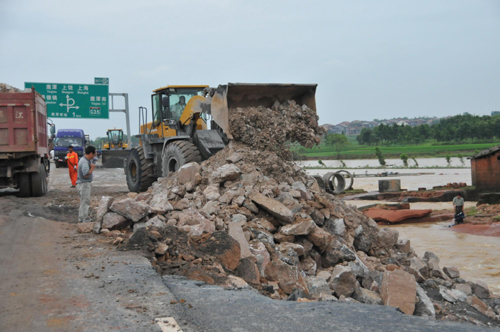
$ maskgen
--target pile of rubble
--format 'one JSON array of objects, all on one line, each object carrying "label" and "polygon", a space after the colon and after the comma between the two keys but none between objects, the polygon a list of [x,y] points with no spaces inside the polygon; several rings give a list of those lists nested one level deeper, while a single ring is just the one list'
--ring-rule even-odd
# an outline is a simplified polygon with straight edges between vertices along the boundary
[{"label": "pile of rubble", "polygon": [[[331,301],[353,301],[394,306],[409,314],[498,325],[499,300],[491,297],[486,284],[463,281],[455,268],[440,268],[438,258],[429,251],[421,260],[411,248],[409,240],[399,238],[396,229],[378,227],[375,222],[356,209],[320,189],[315,181],[295,165],[286,163],[273,153],[258,151],[241,143],[232,142],[228,147],[200,165],[195,163],[185,165],[176,173],[155,183],[148,192],[120,200],[103,197],[97,212],[98,222],[102,222],[102,229],[106,232],[130,227],[135,231],[122,247],[129,249],[145,249],[154,265],[161,273],[184,275],[189,278],[230,287],[241,287],[248,284],[272,298]],[[470,308],[467,315],[461,311],[464,306]]]},{"label": "pile of rubble", "polygon": [[4,83],[0,83],[0,93],[16,93],[23,92],[23,91],[8,84]]},{"label": "pile of rubble", "polygon": [[286,146],[289,143],[293,143],[297,142],[309,149],[320,142],[320,136],[326,132],[324,127],[318,125],[318,117],[315,111],[304,105],[301,106],[292,100],[282,104],[277,102],[270,108],[263,107],[235,108],[229,110],[229,123],[233,137],[237,141],[244,142],[256,150],[275,152],[280,157],[287,160],[291,160],[292,154]]},{"label": "pile of rubble", "polygon": [[[232,288],[250,286],[275,299],[290,299],[304,301],[345,301],[394,306],[407,314],[473,322],[498,326],[499,300],[491,297],[487,286],[480,282],[468,282],[460,278],[458,270],[451,267],[440,268],[438,258],[429,251],[420,259],[411,248],[409,240],[399,238],[397,230],[389,228],[380,229],[374,220],[320,188],[314,178],[307,176],[299,166],[286,161],[290,154],[285,147],[286,140],[309,146],[319,141],[316,135],[322,132],[317,125],[317,115],[309,109],[289,102],[283,105],[275,104],[273,108],[233,109],[230,115],[230,126],[235,139],[224,149],[202,164],[192,163],[182,166],[179,171],[156,181],[146,193],[128,195],[124,200],[103,197],[97,210],[94,231],[109,234],[132,228],[133,234],[119,247],[125,250],[144,250],[157,270],[165,274],[183,275],[189,278]],[[118,244],[124,240],[124,236],[114,241]]]}]

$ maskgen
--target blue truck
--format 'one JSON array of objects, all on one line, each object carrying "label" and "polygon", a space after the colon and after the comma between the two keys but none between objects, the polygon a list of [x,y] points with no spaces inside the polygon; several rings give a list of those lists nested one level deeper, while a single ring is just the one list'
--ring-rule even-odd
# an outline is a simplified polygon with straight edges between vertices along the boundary
[{"label": "blue truck", "polygon": [[74,151],[78,154],[79,159],[83,157],[85,148],[87,144],[86,138],[83,129],[58,129],[56,137],[54,140],[54,160],[56,168],[63,167],[67,166],[67,162],[65,158],[68,152],[68,148],[70,145],[73,146]]}]

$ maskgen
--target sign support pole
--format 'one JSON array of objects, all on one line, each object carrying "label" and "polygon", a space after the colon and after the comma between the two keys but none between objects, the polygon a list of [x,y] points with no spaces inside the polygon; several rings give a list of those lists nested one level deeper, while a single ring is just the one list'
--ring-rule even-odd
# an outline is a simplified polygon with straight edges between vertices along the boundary
[{"label": "sign support pole", "polygon": [[[109,110],[109,112],[124,112],[126,116],[127,135],[128,141],[128,146],[131,147],[131,138],[130,127],[129,112],[128,93],[108,93],[111,98],[111,106]],[[114,109],[114,96],[123,96],[125,100],[125,109]]]}]

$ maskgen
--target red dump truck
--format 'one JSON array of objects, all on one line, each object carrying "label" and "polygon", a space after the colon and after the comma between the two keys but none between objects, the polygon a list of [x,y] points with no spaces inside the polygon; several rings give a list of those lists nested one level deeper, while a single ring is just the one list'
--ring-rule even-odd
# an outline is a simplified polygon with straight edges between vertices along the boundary
[{"label": "red dump truck", "polygon": [[0,92],[0,189],[9,188],[18,188],[20,197],[43,196],[47,191],[47,178],[50,167],[48,151],[47,118],[47,111],[46,104],[42,96],[33,89],[22,92]]}]

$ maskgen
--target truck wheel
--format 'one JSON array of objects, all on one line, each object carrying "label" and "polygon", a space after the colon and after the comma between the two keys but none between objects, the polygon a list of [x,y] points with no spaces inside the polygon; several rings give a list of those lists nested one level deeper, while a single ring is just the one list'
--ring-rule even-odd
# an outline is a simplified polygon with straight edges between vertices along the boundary
[{"label": "truck wheel", "polygon": [[151,162],[145,158],[142,146],[140,146],[131,150],[130,151],[127,159],[125,171],[127,182],[128,187],[131,192],[142,192],[147,190],[156,179],[155,177],[150,177],[151,173]]},{"label": "truck wheel", "polygon": [[22,197],[29,197],[31,193],[30,190],[30,174],[28,173],[19,173],[18,176],[18,180],[19,196]]},{"label": "truck wheel", "polygon": [[188,141],[175,141],[169,144],[168,144],[162,156],[162,176],[167,177],[171,172],[175,172],[179,170],[179,168],[188,163],[193,162],[201,162],[201,156],[199,151],[194,144]]},{"label": "truck wheel", "polygon": [[38,168],[38,172],[34,173],[31,173],[31,182],[32,196],[36,197],[43,196],[46,192],[46,179],[45,166],[41,163]]},{"label": "truck wheel", "polygon": [[56,161],[55,164],[56,168],[60,168],[62,166],[59,164],[60,163]]}]

